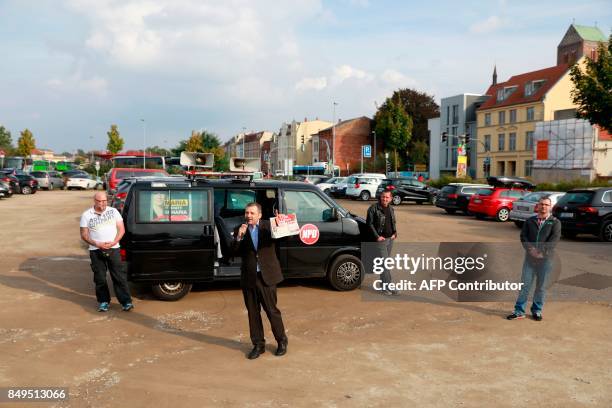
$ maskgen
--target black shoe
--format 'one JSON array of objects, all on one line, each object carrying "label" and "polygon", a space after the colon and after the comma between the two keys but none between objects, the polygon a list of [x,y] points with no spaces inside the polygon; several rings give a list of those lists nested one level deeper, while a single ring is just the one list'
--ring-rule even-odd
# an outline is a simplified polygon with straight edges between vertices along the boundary
[{"label": "black shoe", "polygon": [[265,346],[254,346],[254,347],[250,353],[248,354],[247,358],[251,360],[258,358],[259,356],[265,352]]},{"label": "black shoe", "polygon": [[512,313],[512,314],[507,316],[506,318],[509,320],[522,319],[524,319],[525,316],[523,315],[517,315],[516,313]]},{"label": "black shoe", "polygon": [[286,354],[287,352],[287,348],[288,344],[287,341],[283,341],[285,342],[280,342],[278,343],[278,347],[275,353],[276,356],[282,356]]},{"label": "black shoe", "polygon": [[542,319],[543,319],[541,314],[537,313],[532,313],[532,316],[535,321],[542,321]]}]

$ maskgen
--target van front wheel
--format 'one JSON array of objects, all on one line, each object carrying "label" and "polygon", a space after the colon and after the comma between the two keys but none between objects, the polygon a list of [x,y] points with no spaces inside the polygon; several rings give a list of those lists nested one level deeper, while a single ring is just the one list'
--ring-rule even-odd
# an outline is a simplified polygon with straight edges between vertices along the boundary
[{"label": "van front wheel", "polygon": [[152,286],[152,292],[158,299],[166,301],[175,301],[180,299],[187,295],[192,288],[192,284],[181,282],[162,282]]},{"label": "van front wheel", "polygon": [[333,288],[340,291],[346,291],[353,290],[359,287],[363,279],[363,268],[360,259],[352,255],[339,255],[332,264],[328,272],[328,280]]}]

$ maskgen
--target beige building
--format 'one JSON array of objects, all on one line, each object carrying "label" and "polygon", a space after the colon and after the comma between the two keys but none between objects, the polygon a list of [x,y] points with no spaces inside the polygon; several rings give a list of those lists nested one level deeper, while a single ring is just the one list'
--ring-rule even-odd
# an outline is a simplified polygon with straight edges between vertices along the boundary
[{"label": "beige building", "polygon": [[274,140],[272,148],[272,171],[281,170],[285,173],[295,165],[309,165],[313,163],[312,149],[311,144],[312,137],[317,134],[321,130],[330,127],[333,123],[316,119],[311,121],[306,119],[302,122],[293,121],[289,123],[283,123],[276,138]]},{"label": "beige building", "polygon": [[483,178],[487,176],[509,176],[528,177],[532,175],[534,155],[534,134],[536,122],[571,118],[575,117],[575,106],[572,102],[570,93],[573,85],[569,75],[569,67],[566,63],[561,65],[513,76],[506,82],[492,84],[486,92],[488,98],[477,111],[477,137],[478,141],[477,166],[477,178]]}]

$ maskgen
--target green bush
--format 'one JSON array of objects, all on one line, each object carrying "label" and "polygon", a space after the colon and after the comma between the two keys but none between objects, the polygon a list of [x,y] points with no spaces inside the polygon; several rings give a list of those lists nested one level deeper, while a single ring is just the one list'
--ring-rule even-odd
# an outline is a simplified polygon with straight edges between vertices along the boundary
[{"label": "green bush", "polygon": [[558,183],[542,183],[537,185],[535,191],[566,191],[577,188],[599,187],[603,187],[610,186],[610,181],[604,180],[596,180],[592,182],[587,181],[582,179],[577,179],[573,180],[567,181],[562,181]]}]

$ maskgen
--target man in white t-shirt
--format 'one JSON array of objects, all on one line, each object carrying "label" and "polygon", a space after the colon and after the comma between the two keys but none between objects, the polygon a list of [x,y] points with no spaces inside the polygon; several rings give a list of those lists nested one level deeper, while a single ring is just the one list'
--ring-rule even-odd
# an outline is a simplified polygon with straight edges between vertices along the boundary
[{"label": "man in white t-shirt", "polygon": [[121,214],[115,208],[107,206],[107,197],[105,192],[97,192],[94,196],[94,206],[83,213],[80,222],[80,234],[82,239],[89,244],[89,251],[94,278],[96,297],[99,304],[98,311],[103,312],[108,311],[110,304],[110,293],[107,283],[106,275],[107,269],[110,273],[114,288],[115,294],[122,306],[122,310],[129,311],[134,308],[130,294],[126,274],[121,266],[119,242],[125,231]]}]

